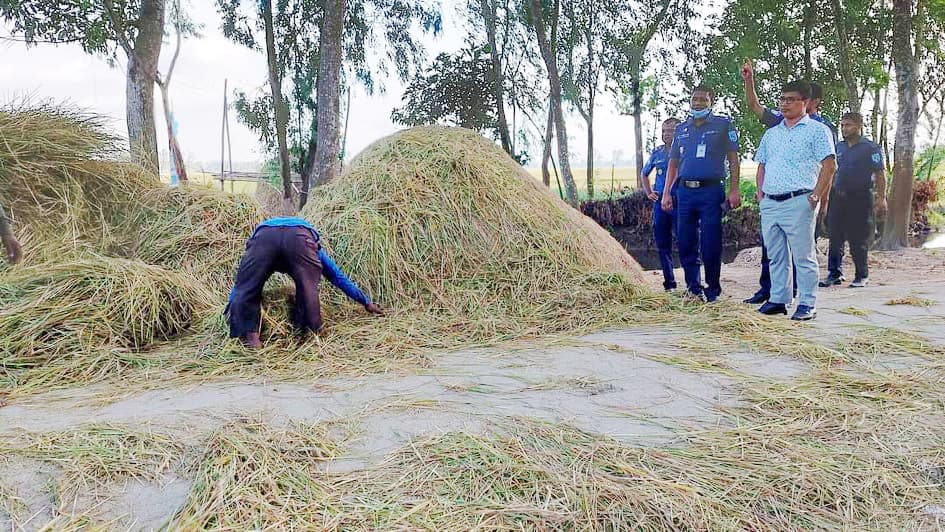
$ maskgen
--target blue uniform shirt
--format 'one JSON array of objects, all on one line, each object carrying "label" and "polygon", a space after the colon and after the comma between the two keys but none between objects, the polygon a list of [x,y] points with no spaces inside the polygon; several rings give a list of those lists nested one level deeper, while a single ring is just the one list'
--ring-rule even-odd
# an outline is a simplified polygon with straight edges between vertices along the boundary
[{"label": "blue uniform shirt", "polygon": [[[352,281],[346,275],[320,245],[318,253],[318,257],[322,265],[323,276],[330,282],[353,300],[363,305],[371,303],[370,298]],[[316,241],[320,241],[320,236],[316,229],[307,220],[296,217],[282,217],[268,219],[259,224],[253,232],[253,237],[263,227],[303,227],[311,231]],[[228,299],[232,302],[233,294],[232,290]]]},{"label": "blue uniform shirt", "polygon": [[[773,127],[781,123],[784,118],[782,113],[778,110],[769,108],[765,108],[762,116],[760,120],[762,124],[769,128]],[[838,138],[836,126],[828,119],[819,113],[811,113],[807,115],[812,119],[825,125],[830,129],[835,144],[836,146]]]},{"label": "blue uniform shirt", "polygon": [[679,160],[678,180],[703,180],[724,179],[726,174],[725,163],[728,152],[738,150],[738,134],[730,119],[712,114],[698,127],[691,118],[680,124],[676,128],[669,158]]},{"label": "blue uniform shirt", "polygon": [[653,190],[659,194],[662,194],[665,182],[669,158],[669,151],[668,147],[664,145],[656,148],[652,151],[648,160],[643,168],[642,172],[645,179],[649,179],[649,175],[655,168],[657,173],[653,187]]},{"label": "blue uniform shirt", "polygon": [[861,138],[857,143],[851,146],[845,141],[837,144],[837,160],[838,168],[834,180],[833,188],[840,190],[850,192],[868,191],[872,189],[873,183],[872,177],[874,173],[884,169],[882,154],[880,147],[873,142],[865,138]]}]

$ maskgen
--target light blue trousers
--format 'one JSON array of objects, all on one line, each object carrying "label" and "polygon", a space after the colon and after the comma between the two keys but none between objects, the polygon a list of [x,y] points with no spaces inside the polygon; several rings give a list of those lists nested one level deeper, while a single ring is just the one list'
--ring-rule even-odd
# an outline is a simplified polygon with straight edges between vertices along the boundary
[{"label": "light blue trousers", "polygon": [[796,270],[799,305],[815,306],[818,278],[818,266],[815,243],[816,209],[811,208],[807,193],[781,202],[775,201],[766,197],[760,201],[760,209],[763,237],[770,261],[771,292],[769,301],[773,303],[790,304],[793,296],[793,286],[791,280],[791,267],[792,257]]}]

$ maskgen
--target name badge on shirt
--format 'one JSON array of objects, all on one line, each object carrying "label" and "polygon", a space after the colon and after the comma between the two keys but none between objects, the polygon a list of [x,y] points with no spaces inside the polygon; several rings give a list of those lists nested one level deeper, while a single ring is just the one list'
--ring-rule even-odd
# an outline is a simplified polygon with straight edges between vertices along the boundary
[{"label": "name badge on shirt", "polygon": [[706,152],[706,145],[704,144],[700,144],[697,146],[697,150],[696,157],[699,158],[705,158]]}]

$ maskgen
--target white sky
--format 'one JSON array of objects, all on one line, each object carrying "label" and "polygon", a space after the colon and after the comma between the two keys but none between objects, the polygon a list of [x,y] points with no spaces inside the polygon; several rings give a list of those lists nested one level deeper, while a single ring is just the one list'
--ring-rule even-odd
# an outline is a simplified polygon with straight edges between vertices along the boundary
[{"label": "white sky", "polygon": [[[213,0],[191,0],[188,11],[196,22],[203,24],[202,38],[184,41],[171,84],[172,105],[179,125],[179,138],[187,165],[211,171],[219,167],[224,79],[228,80],[231,98],[235,87],[251,93],[261,87],[268,91],[265,56],[227,40],[222,34]],[[78,45],[40,45],[29,47],[19,42],[0,39],[0,104],[20,99],[65,101],[108,118],[115,133],[125,136],[125,63],[120,52],[118,67],[110,67],[104,59],[84,53]],[[369,96],[359,88],[354,89],[346,152],[352,157],[373,141],[399,129],[389,120],[392,109],[400,105],[404,86],[395,77],[385,81],[386,93]],[[629,157],[633,154],[632,119],[617,114],[608,96],[602,95],[595,119],[595,150],[598,160],[608,163],[615,158]],[[466,30],[455,17],[462,10],[449,7],[452,2],[446,0],[443,5],[444,27],[439,37],[424,37],[428,59],[444,51],[453,51],[462,46]],[[234,165],[243,162],[259,163],[264,157],[256,135],[240,124],[231,108],[230,121]],[[584,122],[576,115],[568,119],[571,154],[576,163],[585,160],[586,144]],[[158,88],[155,88],[155,114],[160,148],[166,152],[165,127]],[[173,53],[173,43],[164,43],[161,65],[166,67]],[[0,27],[0,36],[10,36],[9,28]]]}]

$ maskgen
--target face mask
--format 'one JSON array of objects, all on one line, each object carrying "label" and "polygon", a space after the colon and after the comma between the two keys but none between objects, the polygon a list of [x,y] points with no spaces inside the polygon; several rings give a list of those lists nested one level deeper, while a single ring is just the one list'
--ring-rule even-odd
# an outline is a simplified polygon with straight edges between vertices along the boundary
[{"label": "face mask", "polygon": [[702,119],[708,117],[711,112],[711,108],[706,108],[701,110],[697,110],[689,109],[689,116],[694,119]]}]

